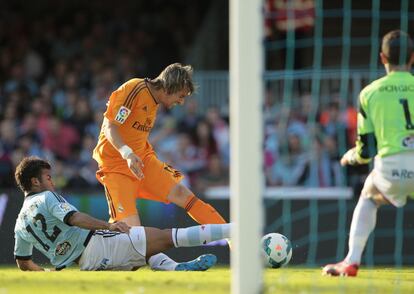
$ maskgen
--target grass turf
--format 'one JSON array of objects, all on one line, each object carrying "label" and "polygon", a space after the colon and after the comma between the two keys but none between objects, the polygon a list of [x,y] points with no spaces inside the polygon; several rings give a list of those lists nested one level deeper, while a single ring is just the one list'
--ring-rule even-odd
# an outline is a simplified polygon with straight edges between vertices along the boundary
[{"label": "grass turf", "polygon": [[[154,272],[148,269],[141,269],[135,272],[81,272],[76,269],[69,269],[59,272],[21,272],[17,268],[3,267],[0,271],[0,294],[19,293],[72,293],[109,293],[114,294],[129,293],[166,293],[170,294],[177,293],[211,294],[230,293],[230,270],[226,267],[217,267],[206,272]],[[360,270],[357,278],[337,278],[322,276],[320,268],[307,269],[291,267],[286,269],[266,270],[265,275],[265,293],[373,293],[377,294],[388,293],[414,293],[414,268],[409,268],[396,269],[392,268],[377,268]]]}]

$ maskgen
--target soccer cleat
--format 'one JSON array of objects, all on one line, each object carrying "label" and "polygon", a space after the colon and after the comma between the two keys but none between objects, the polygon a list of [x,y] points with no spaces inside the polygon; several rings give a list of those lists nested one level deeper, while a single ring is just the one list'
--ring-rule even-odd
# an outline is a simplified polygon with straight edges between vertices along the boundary
[{"label": "soccer cleat", "polygon": [[195,259],[191,261],[179,263],[178,264],[175,269],[175,271],[205,271],[215,265],[217,261],[217,257],[215,255],[211,254],[204,254]]},{"label": "soccer cleat", "polygon": [[335,276],[347,276],[354,277],[357,275],[358,269],[359,268],[358,264],[350,264],[344,261],[334,264],[329,264],[325,266],[322,270],[322,274],[324,275]]}]

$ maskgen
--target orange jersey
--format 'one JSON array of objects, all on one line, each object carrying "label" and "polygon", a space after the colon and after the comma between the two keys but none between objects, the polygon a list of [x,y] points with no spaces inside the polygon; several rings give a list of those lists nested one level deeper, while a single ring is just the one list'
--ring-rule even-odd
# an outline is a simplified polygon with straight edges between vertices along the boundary
[{"label": "orange jersey", "polygon": [[[158,106],[147,85],[147,80],[134,78],[125,83],[112,93],[107,104],[107,109],[104,115],[109,121],[119,126],[119,132],[122,139],[136,154],[142,158],[154,152],[152,147],[148,140],[149,133],[153,127],[155,122]],[[128,167],[126,160],[123,159],[120,154],[108,140],[104,134],[105,122],[102,126],[97,145],[93,152],[93,158],[97,161],[101,171],[117,172],[133,176]]]}]

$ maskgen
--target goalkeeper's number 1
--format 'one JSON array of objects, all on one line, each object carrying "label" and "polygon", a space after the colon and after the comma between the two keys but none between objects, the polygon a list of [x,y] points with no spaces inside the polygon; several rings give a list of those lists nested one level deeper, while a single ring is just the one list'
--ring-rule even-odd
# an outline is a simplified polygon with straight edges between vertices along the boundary
[{"label": "goalkeeper's number 1", "polygon": [[409,130],[413,130],[414,128],[414,126],[411,120],[411,117],[408,105],[408,100],[404,98],[403,98],[399,100],[400,104],[402,104],[404,112],[404,114],[406,122],[406,129]]}]

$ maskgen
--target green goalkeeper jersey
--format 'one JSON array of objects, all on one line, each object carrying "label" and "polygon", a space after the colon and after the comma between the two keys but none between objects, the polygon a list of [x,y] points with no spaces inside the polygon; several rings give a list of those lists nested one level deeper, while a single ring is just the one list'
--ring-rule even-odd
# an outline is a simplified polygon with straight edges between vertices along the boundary
[{"label": "green goalkeeper jersey", "polygon": [[414,78],[410,72],[401,71],[397,72],[393,71],[388,74],[384,77],[373,82],[362,90],[360,94],[360,101],[358,117],[358,138],[356,143],[357,159],[359,163],[366,163],[375,155],[383,157],[402,152],[414,150]]}]

